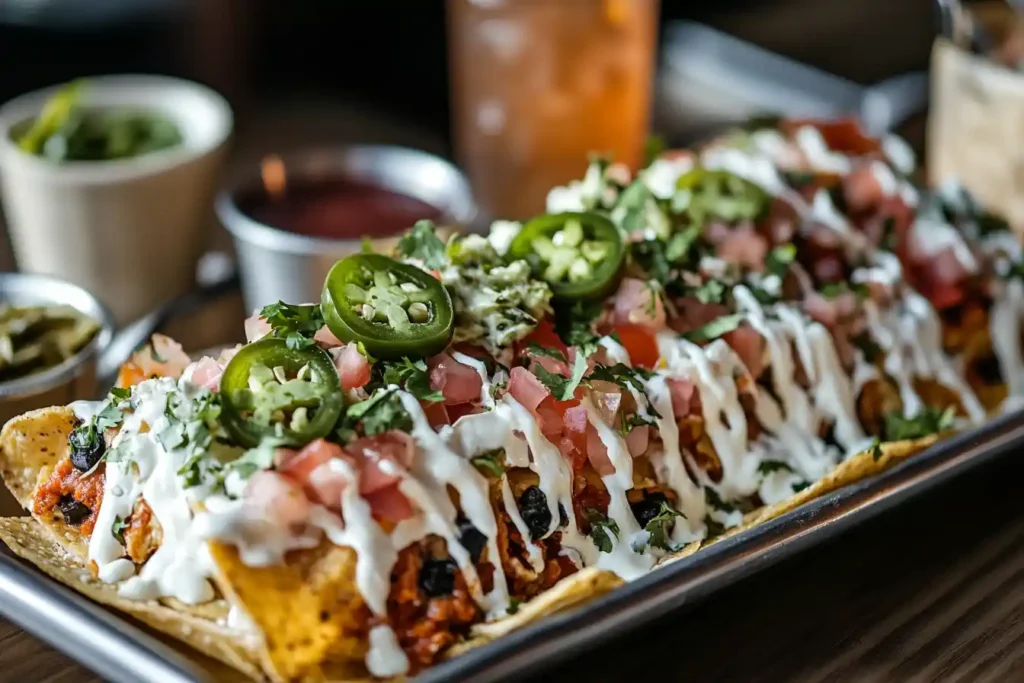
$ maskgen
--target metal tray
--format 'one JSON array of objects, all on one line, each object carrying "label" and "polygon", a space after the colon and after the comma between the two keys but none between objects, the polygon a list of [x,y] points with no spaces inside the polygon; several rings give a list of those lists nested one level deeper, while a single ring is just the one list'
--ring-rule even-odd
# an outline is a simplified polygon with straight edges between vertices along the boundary
[{"label": "metal tray", "polygon": [[[777,518],[657,570],[577,609],[551,616],[425,672],[415,679],[421,683],[461,680],[491,681],[522,677],[582,649],[590,648],[707,596],[786,557],[813,546],[936,485],[1024,443],[1024,411],[997,418],[985,426],[941,442],[884,473],[843,488]],[[184,656],[131,622],[92,603],[0,549],[0,614],[109,680],[119,683],[182,683],[216,679],[199,657]]]}]

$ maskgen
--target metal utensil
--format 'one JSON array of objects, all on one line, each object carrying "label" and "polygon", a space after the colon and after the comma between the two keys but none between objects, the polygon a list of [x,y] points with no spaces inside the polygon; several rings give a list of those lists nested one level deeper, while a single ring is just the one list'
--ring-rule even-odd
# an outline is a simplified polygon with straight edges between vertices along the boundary
[{"label": "metal utensil", "polygon": [[[248,311],[279,301],[298,303],[319,301],[324,280],[329,269],[339,259],[361,249],[361,239],[325,239],[287,232],[259,222],[241,212],[238,203],[239,197],[262,187],[262,181],[257,172],[219,193],[215,206],[219,219],[233,236],[241,272],[243,294]],[[352,146],[282,155],[282,159],[290,177],[299,178],[304,182],[343,177],[363,182],[418,199],[440,210],[443,223],[471,227],[478,212],[467,179],[453,164],[441,158],[419,150],[392,146]]]}]

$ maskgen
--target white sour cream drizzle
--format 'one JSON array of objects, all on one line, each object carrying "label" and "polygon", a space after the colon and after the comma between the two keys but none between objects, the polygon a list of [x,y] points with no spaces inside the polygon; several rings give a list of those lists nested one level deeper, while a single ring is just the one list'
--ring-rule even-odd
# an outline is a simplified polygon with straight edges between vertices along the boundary
[{"label": "white sour cream drizzle", "polygon": [[[169,421],[164,414],[168,395],[178,392],[188,401],[199,389],[190,383],[163,378],[144,381],[134,388],[136,409],[126,417],[111,446],[124,445],[131,453],[130,459],[106,463],[103,499],[97,516],[96,529],[89,540],[88,559],[96,563],[101,580],[120,581],[119,593],[131,599],[146,600],[172,596],[188,605],[210,601],[215,594],[209,580],[211,569],[204,539],[195,533],[191,505],[203,495],[202,487],[185,488],[178,473],[189,455],[182,449],[166,450],[156,436]],[[140,498],[145,500],[161,530],[161,543],[135,576],[130,576],[125,549],[112,532],[116,522],[127,520],[132,514]]]}]

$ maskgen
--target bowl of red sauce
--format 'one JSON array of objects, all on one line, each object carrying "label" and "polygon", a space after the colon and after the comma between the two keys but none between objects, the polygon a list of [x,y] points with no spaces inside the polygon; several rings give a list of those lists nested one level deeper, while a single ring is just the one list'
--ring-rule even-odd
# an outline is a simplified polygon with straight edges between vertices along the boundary
[{"label": "bowl of red sauce", "polygon": [[297,302],[318,302],[327,272],[338,259],[361,250],[364,238],[369,238],[377,250],[388,250],[397,237],[419,220],[428,219],[447,229],[472,228],[478,212],[467,180],[453,164],[435,155],[409,148],[368,145],[309,151],[264,158],[258,170],[222,191],[216,201],[217,216],[234,238],[246,306],[250,311],[278,301]]}]

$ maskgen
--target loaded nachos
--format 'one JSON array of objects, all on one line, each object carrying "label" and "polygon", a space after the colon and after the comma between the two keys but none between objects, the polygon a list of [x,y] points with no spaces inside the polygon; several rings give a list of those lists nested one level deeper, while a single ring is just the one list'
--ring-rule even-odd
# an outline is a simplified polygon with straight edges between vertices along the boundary
[{"label": "loaded nachos", "polygon": [[193,362],[174,341],[159,336],[132,358],[106,400],[32,412],[9,422],[0,436],[0,462],[5,483],[36,520],[0,519],[0,538],[51,575],[253,676],[282,681],[406,676],[558,609],[564,609],[919,451],[944,435],[1020,405],[1024,396],[1022,259],[1017,237],[953,185],[927,192],[913,185],[914,157],[898,138],[869,139],[850,122],[784,122],[727,135],[698,150],[663,153],[633,177],[626,168],[597,158],[582,180],[551,190],[547,214],[523,223],[497,221],[487,235],[458,235],[442,242],[429,222],[415,224],[390,255],[362,253],[338,261],[327,278],[319,304],[271,304],[244,322],[248,343]]}]

